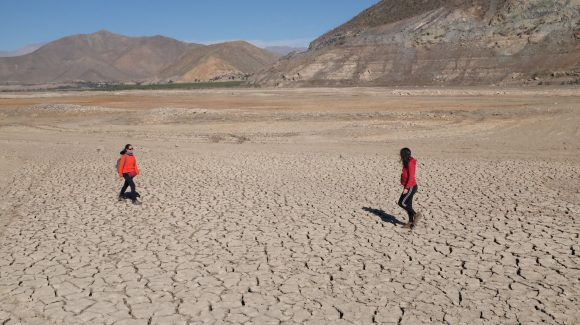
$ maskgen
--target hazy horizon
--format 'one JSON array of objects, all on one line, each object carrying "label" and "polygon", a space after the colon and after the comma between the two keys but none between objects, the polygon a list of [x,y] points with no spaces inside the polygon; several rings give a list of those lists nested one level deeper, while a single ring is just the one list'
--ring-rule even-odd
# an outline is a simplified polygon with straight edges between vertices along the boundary
[{"label": "hazy horizon", "polygon": [[333,1],[323,0],[313,3],[308,1],[300,0],[289,3],[282,3],[259,0],[241,3],[231,0],[227,0],[203,3],[199,2],[175,1],[168,3],[145,3],[130,1],[119,3],[108,0],[97,3],[75,2],[67,0],[54,3],[37,1],[5,3],[0,14],[0,52],[15,52],[33,44],[45,44],[63,37],[79,34],[89,34],[102,30],[133,37],[161,35],[190,43],[211,44],[234,40],[244,40],[260,47],[276,46],[307,47],[312,40],[353,17],[363,10],[378,2],[377,0],[363,0],[359,1],[339,0]]},{"label": "hazy horizon", "polygon": [[[263,49],[279,48],[279,47],[295,49],[304,49],[308,48],[309,44],[313,39],[295,40],[285,40],[269,42],[258,40],[246,40],[229,39],[225,40],[178,40],[183,42],[206,45],[210,45],[235,41],[245,41]],[[0,57],[12,57],[24,55],[31,53],[43,46],[49,43],[57,40],[57,39],[46,42],[27,44],[20,48],[11,50],[6,50],[0,49]],[[156,36],[154,35],[140,35],[144,37]],[[107,31],[115,34],[122,35],[113,31]],[[78,34],[73,34],[65,36],[80,35]],[[135,38],[140,36],[131,36]],[[97,30],[93,33],[99,32]]]}]

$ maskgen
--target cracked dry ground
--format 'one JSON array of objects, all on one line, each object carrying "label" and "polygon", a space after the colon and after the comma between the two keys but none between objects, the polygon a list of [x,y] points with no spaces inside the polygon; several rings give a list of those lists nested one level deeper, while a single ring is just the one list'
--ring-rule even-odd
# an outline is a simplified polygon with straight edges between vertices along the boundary
[{"label": "cracked dry ground", "polygon": [[138,207],[115,200],[120,182],[114,180],[112,157],[91,153],[60,155],[57,150],[43,162],[27,168],[23,177],[14,182],[6,198],[17,200],[16,218],[4,232],[0,252],[0,324],[90,323],[95,324],[196,324],[200,323],[313,324],[414,324],[435,323],[504,324],[531,323],[578,324],[580,263],[578,257],[580,206],[557,185],[580,174],[579,164],[516,160],[471,160],[419,159],[420,191],[416,198],[418,209],[424,212],[424,222],[412,233],[396,224],[407,220],[395,203],[399,192],[399,164],[389,156],[376,154],[288,153],[157,151],[137,152],[143,175],[136,180],[145,204]]}]

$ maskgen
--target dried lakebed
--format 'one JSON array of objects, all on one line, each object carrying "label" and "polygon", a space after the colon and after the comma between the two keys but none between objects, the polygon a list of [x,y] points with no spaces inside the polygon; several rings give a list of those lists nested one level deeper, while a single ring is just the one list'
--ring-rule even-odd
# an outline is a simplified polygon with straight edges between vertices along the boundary
[{"label": "dried lakebed", "polygon": [[28,169],[28,183],[15,182],[8,196],[18,201],[17,218],[4,233],[0,253],[0,320],[10,323],[99,323],[116,324],[215,323],[448,323],[495,324],[544,322],[573,325],[577,320],[580,270],[578,262],[579,206],[561,199],[559,190],[544,187],[549,178],[566,179],[580,173],[579,165],[532,163],[528,161],[420,160],[420,189],[416,203],[426,218],[413,233],[402,229],[397,224],[406,220],[401,210],[396,206],[398,163],[385,157],[317,154],[210,154],[149,152],[140,159],[144,175],[137,180],[145,204],[139,207],[114,200],[118,184],[112,180],[110,161],[97,155],[70,159],[56,158]]}]

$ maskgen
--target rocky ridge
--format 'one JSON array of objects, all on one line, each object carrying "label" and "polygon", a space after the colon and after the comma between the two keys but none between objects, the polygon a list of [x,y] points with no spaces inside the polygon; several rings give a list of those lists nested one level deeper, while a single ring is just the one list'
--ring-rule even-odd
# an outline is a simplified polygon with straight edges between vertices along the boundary
[{"label": "rocky ridge", "polygon": [[576,83],[580,75],[579,19],[580,15],[580,1],[548,0],[523,1],[519,0],[422,1],[418,0],[404,1],[384,0],[366,10],[345,24],[323,35],[311,43],[308,51],[285,57],[271,68],[252,79],[254,83],[271,86],[316,86],[437,85],[461,85],[507,83],[520,83],[544,78],[557,79],[563,83]]}]

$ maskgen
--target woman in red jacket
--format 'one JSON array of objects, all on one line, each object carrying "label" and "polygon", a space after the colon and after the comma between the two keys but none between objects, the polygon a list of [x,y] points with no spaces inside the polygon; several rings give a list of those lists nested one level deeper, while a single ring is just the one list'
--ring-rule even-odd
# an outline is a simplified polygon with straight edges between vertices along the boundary
[{"label": "woman in red jacket", "polygon": [[400,152],[400,156],[403,167],[401,178],[401,184],[404,188],[397,204],[406,211],[409,217],[409,222],[403,225],[404,228],[411,229],[415,226],[422,215],[413,211],[412,204],[413,198],[418,189],[418,188],[415,176],[416,166],[416,159],[412,157],[410,148],[403,148]]},{"label": "woman in red jacket", "polygon": [[[133,154],[134,149],[131,144],[127,144],[124,150],[120,152],[122,156],[119,163],[119,168],[118,170],[119,176],[125,180],[124,184],[119,195],[119,201],[123,200],[127,196],[132,200],[133,204],[138,205],[142,204],[136,199],[138,195],[135,189],[135,184],[133,180],[135,176],[139,175],[139,170],[137,166],[136,160]],[[131,193],[126,196],[125,192],[129,186],[131,189]]]}]

